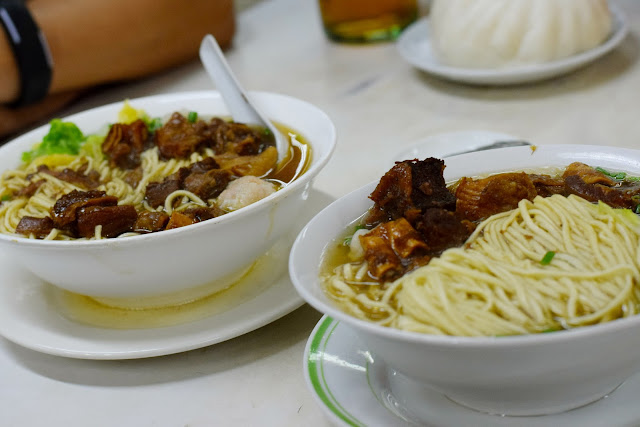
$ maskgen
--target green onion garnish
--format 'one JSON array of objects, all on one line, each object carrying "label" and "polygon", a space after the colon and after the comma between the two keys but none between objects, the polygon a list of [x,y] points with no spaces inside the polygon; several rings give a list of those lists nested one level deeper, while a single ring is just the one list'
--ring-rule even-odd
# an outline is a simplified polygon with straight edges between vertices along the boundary
[{"label": "green onion garnish", "polygon": [[543,265],[549,265],[554,257],[555,256],[555,252],[553,251],[548,251],[541,260],[540,263]]},{"label": "green onion garnish", "polygon": [[148,131],[152,133],[163,126],[162,119],[158,118],[153,118],[148,124]]},{"label": "green onion garnish", "polygon": [[191,111],[190,113],[189,111],[187,118],[190,123],[194,123],[197,121],[198,117],[198,116],[197,112]]}]

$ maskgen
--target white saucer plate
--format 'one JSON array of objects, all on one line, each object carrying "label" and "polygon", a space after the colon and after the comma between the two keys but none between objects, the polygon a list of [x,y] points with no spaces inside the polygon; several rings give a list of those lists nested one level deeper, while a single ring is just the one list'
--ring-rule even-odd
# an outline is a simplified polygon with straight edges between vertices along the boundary
[{"label": "white saucer plate", "polygon": [[243,295],[236,303],[219,310],[216,314],[193,321],[172,326],[142,329],[114,329],[91,326],[73,321],[62,315],[53,298],[54,288],[31,274],[12,260],[11,254],[0,252],[0,269],[2,276],[0,290],[0,335],[13,342],[29,349],[53,355],[83,359],[134,359],[172,354],[212,345],[244,334],[266,325],[299,308],[303,303],[290,281],[286,269],[289,249],[297,233],[313,215],[331,202],[332,197],[311,189],[304,211],[300,213],[300,221],[285,240],[281,242],[276,254],[268,261],[277,263],[275,278],[259,287],[255,294]]},{"label": "white saucer plate", "polygon": [[469,130],[467,131],[448,132],[432,135],[411,144],[404,148],[393,157],[391,167],[395,161],[411,160],[416,158],[422,160],[429,157],[444,158],[465,152],[477,150],[497,142],[510,141],[521,141],[524,139],[505,133],[481,130]]},{"label": "white saucer plate", "polygon": [[524,427],[561,426],[566,427],[635,426],[640,425],[640,407],[637,403],[637,397],[640,393],[640,374],[635,375],[608,396],[587,406],[556,415],[529,417],[503,417],[481,413],[456,404],[440,393],[416,383],[389,367],[368,350],[349,327],[325,315],[318,323],[311,334],[306,346],[303,363],[306,382],[316,401],[329,419],[337,426],[425,426]]},{"label": "white saucer plate", "polygon": [[611,8],[614,18],[614,26],[611,36],[602,45],[582,53],[563,59],[541,64],[499,69],[481,69],[463,68],[448,66],[439,61],[433,49],[429,36],[429,18],[422,18],[405,29],[397,41],[397,48],[401,56],[408,62],[417,68],[431,74],[445,79],[463,83],[481,85],[510,85],[536,82],[565,74],[580,68],[600,58],[614,49],[625,39],[628,33],[628,26],[620,9],[611,4]]}]

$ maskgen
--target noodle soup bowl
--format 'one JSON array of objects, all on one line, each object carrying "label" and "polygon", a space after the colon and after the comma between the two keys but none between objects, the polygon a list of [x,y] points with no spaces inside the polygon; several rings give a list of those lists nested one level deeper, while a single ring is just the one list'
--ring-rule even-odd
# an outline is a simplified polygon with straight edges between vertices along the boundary
[{"label": "noodle soup bowl", "polygon": [[[184,227],[136,236],[96,240],[39,240],[4,234],[0,235],[0,247],[42,280],[74,293],[106,299],[115,304],[167,305],[210,294],[227,286],[281,239],[293,239],[296,233],[292,229],[310,191],[313,180],[329,160],[336,142],[336,132],[331,120],[323,111],[304,101],[275,93],[256,92],[251,95],[272,120],[298,133],[311,146],[311,161],[306,171],[293,182],[265,198],[245,207],[221,216]],[[133,108],[145,110],[150,117],[168,117],[174,112],[195,111],[202,115],[231,116],[218,92],[205,91],[168,94],[129,100]],[[108,123],[116,122],[123,103],[119,102],[69,116],[63,119],[75,123],[85,134],[97,132]],[[0,148],[0,170],[14,169],[19,164],[21,153],[31,149],[49,130],[46,126],[23,135]]]},{"label": "noodle soup bowl", "polygon": [[[373,205],[368,197],[377,185],[377,180],[337,200],[314,217],[300,233],[292,248],[289,265],[291,278],[298,292],[313,307],[354,330],[364,346],[373,354],[373,365],[382,364],[393,395],[391,400],[411,413],[420,413],[419,389],[437,390],[459,404],[485,413],[524,416],[551,414],[569,410],[591,403],[614,391],[618,386],[640,369],[640,315],[596,325],[549,333],[495,337],[465,337],[430,335],[390,328],[351,316],[336,306],[323,291],[319,278],[321,261],[326,252],[346,230]],[[544,167],[565,167],[574,161],[640,175],[640,151],[608,147],[569,145],[507,148],[461,155],[446,159],[445,180],[450,181],[460,178],[507,171],[534,170]]]}]

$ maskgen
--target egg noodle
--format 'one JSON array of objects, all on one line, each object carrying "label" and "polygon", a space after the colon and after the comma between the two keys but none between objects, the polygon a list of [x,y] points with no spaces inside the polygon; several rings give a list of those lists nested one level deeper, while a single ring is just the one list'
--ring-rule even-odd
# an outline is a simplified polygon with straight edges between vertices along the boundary
[{"label": "egg noodle", "polygon": [[[125,179],[129,172],[118,168],[111,168],[106,158],[99,160],[91,156],[79,155],[63,166],[76,171],[86,164],[86,171],[94,170],[99,172],[101,185],[96,188],[118,198],[120,204],[132,204],[138,212],[155,210],[144,201],[146,187],[150,182],[159,181],[192,163],[214,155],[214,151],[208,148],[201,153],[193,153],[188,159],[177,159],[161,160],[158,147],[143,151],[141,158],[142,177],[135,188],[128,184]],[[0,178],[0,194],[12,194],[27,186],[31,175],[31,182],[45,180],[32,197],[17,197],[0,204],[0,233],[14,234],[20,220],[23,216],[46,217],[58,198],[74,190],[85,191],[85,189],[36,169],[43,163],[37,160],[17,169],[5,171]],[[166,201],[176,210],[181,210],[193,205],[206,206],[205,202],[191,192],[181,190],[168,196]],[[66,235],[54,228],[45,239],[72,240],[79,240]],[[183,198],[176,208],[172,203],[176,197]],[[93,239],[101,238],[99,225]],[[124,233],[120,237],[137,233]]]},{"label": "egg noodle", "polygon": [[637,314],[640,300],[639,269],[640,219],[629,210],[614,209],[603,203],[593,204],[579,197],[555,195],[547,198],[536,197],[533,202],[524,199],[514,210],[495,215],[480,223],[463,247],[446,250],[440,257],[390,283],[367,282],[367,266],[365,262],[348,263],[337,267],[325,281],[325,291],[348,312],[357,317],[395,328],[427,333],[461,336],[491,336],[535,333],[594,324]]}]

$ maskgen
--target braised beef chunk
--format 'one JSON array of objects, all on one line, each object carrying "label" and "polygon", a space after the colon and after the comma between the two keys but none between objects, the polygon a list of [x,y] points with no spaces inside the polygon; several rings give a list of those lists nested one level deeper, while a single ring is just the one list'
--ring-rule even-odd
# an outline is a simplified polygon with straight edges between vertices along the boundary
[{"label": "braised beef chunk", "polygon": [[162,127],[156,130],[155,135],[155,142],[163,158],[186,158],[193,153],[199,150],[204,146],[211,142],[211,135],[202,122],[192,123],[181,114],[176,112],[171,117]]},{"label": "braised beef chunk", "polygon": [[134,169],[141,164],[140,155],[146,148],[149,138],[149,133],[145,122],[141,120],[137,120],[129,124],[116,123],[112,125],[105,139],[102,144],[102,150],[109,160],[110,166],[125,169]]},{"label": "braised beef chunk", "polygon": [[43,239],[51,232],[54,227],[52,219],[49,217],[38,218],[29,216],[23,216],[20,220],[16,228],[16,232],[28,236],[32,234],[37,238]]},{"label": "braised beef chunk", "polygon": [[504,173],[477,180],[469,178],[462,178],[456,190],[456,210],[462,217],[471,221],[476,221],[487,218],[492,215],[517,208],[519,202],[524,199],[533,200],[537,194],[536,188],[531,179],[526,173]]},{"label": "braised beef chunk", "polygon": [[93,170],[86,174],[85,174],[83,169],[76,171],[67,167],[61,171],[50,170],[46,165],[40,165],[38,168],[38,172],[46,173],[59,179],[73,184],[88,190],[94,189],[100,185],[100,176],[98,172]]},{"label": "braised beef chunk", "polygon": [[[213,136],[214,146],[212,147],[217,154],[225,152],[231,152],[241,156],[255,155],[263,151],[270,143],[260,132],[242,123],[226,122],[218,118],[211,120],[210,126]],[[273,140],[270,145],[274,145]]]},{"label": "braised beef chunk", "polygon": [[131,231],[138,215],[133,205],[121,205],[119,206],[88,206],[78,209],[77,214],[77,235],[83,237],[89,238],[94,236],[96,227],[101,225],[101,235],[108,238],[117,236],[125,232]]},{"label": "braised beef chunk", "polygon": [[205,201],[216,197],[224,190],[231,179],[231,173],[225,170],[214,169],[203,173],[192,173],[185,178],[183,185],[184,189],[193,193]]},{"label": "braised beef chunk", "polygon": [[566,189],[564,180],[560,177],[553,177],[549,175],[539,174],[529,174],[529,176],[536,189],[538,195],[542,197],[549,197],[556,194],[567,196],[568,194]]},{"label": "braised beef chunk", "polygon": [[44,179],[40,179],[40,180],[28,182],[30,183],[25,187],[24,187],[15,193],[15,196],[21,197],[22,196],[26,197],[30,197],[34,195],[40,186],[46,182]]},{"label": "braised beef chunk", "polygon": [[216,207],[189,207],[181,212],[194,220],[194,222],[199,222],[208,220],[224,214],[224,211]]},{"label": "braised beef chunk", "polygon": [[575,162],[571,164],[564,172],[563,176],[568,193],[577,195],[589,201],[593,202],[602,201],[613,207],[622,208],[635,209],[638,204],[638,195],[640,195],[640,184],[636,183],[628,183],[624,185],[585,164]]},{"label": "braised beef chunk", "polygon": [[469,221],[462,219],[457,213],[438,208],[430,208],[425,210],[421,217],[416,223],[416,229],[420,234],[425,243],[430,255],[434,256],[451,247],[457,247],[463,244],[475,229],[475,225]]},{"label": "braised beef chunk", "polygon": [[164,230],[169,220],[169,216],[163,212],[150,211],[152,212],[147,211],[139,214],[133,226],[132,231],[140,233],[145,233],[156,232]]},{"label": "braised beef chunk", "polygon": [[439,159],[431,158],[422,161],[414,161],[410,163],[412,169],[413,189],[412,199],[416,207],[421,211],[430,208],[440,208],[448,210],[455,210],[456,204],[455,196],[449,191],[446,185],[443,174],[445,167],[444,161]]},{"label": "braised beef chunk", "polygon": [[455,209],[455,197],[447,188],[443,177],[444,161],[433,158],[429,158],[423,161],[418,160],[399,162],[388,172],[383,176],[378,185],[370,197],[375,203],[366,222],[373,225],[381,222],[406,217],[411,224],[425,208],[438,207],[451,210]]},{"label": "braised beef chunk", "polygon": [[207,157],[202,160],[191,164],[190,164],[188,168],[189,173],[204,173],[213,169],[219,169],[220,167],[216,161],[213,157]]},{"label": "braised beef chunk", "polygon": [[175,179],[171,179],[171,177],[166,177],[162,182],[152,182],[147,185],[145,192],[145,199],[150,206],[154,208],[164,205],[166,198],[173,192],[181,189],[181,184],[179,180]]},{"label": "braised beef chunk", "polygon": [[207,158],[201,161],[193,163],[187,167],[180,168],[177,172],[164,179],[162,182],[153,182],[148,184],[146,188],[145,199],[149,205],[155,208],[164,204],[167,197],[173,192],[179,190],[186,190],[192,192],[204,200],[215,198],[223,191],[231,180],[231,173],[226,170],[220,170],[216,161],[212,158]]},{"label": "braised beef chunk", "polygon": [[79,209],[91,206],[116,206],[118,201],[116,197],[107,195],[104,191],[93,190],[82,192],[74,189],[73,191],[60,197],[54,205],[51,211],[51,216],[55,227],[59,229],[68,230],[75,234],[75,229],[77,218],[77,212]]},{"label": "braised beef chunk", "polygon": [[136,188],[143,177],[143,170],[141,166],[129,171],[124,178],[124,181],[131,186],[131,187]]}]

